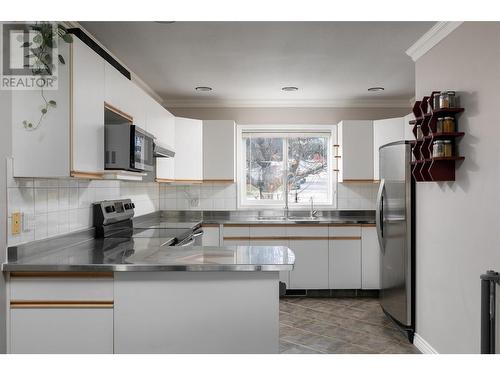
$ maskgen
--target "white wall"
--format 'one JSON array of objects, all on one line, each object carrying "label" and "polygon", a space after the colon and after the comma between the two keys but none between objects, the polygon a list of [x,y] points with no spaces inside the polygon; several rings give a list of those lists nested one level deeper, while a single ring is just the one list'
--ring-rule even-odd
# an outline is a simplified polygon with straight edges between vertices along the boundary
[{"label": "white wall", "polygon": [[467,132],[460,145],[460,154],[467,158],[456,172],[456,181],[444,183],[417,183],[416,228],[417,232],[416,265],[416,332],[440,353],[478,353],[480,348],[480,286],[479,275],[488,269],[500,270],[500,159],[498,110],[500,73],[500,22],[482,23],[468,22],[463,24],[416,62],[416,97],[420,98],[434,90],[458,90],[462,105],[465,109],[458,122],[458,130]]}]

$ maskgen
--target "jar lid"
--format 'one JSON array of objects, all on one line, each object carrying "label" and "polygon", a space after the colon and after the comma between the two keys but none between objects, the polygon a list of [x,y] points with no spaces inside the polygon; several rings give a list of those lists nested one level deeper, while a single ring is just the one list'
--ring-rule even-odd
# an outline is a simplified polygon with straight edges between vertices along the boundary
[{"label": "jar lid", "polygon": [[455,91],[447,91],[447,94],[450,95],[455,95]]},{"label": "jar lid", "polygon": [[451,140],[447,139],[442,142],[449,144],[447,143],[451,143]]},{"label": "jar lid", "polygon": [[444,119],[445,118],[441,117],[436,120],[440,121],[443,121]]},{"label": "jar lid", "polygon": [[454,118],[452,117],[446,117],[443,119],[448,120],[454,120]]},{"label": "jar lid", "polygon": [[434,144],[443,143],[443,140],[436,140],[432,143]]}]

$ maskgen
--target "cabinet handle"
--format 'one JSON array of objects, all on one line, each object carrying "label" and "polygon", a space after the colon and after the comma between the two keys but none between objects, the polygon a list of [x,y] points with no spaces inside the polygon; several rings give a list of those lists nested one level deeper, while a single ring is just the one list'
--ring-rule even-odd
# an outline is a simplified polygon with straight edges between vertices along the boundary
[{"label": "cabinet handle", "polygon": [[36,308],[40,309],[55,308],[91,308],[95,309],[110,308],[114,308],[114,301],[32,301],[28,300],[24,301],[20,301],[12,300],[10,304],[11,309],[23,309]]}]

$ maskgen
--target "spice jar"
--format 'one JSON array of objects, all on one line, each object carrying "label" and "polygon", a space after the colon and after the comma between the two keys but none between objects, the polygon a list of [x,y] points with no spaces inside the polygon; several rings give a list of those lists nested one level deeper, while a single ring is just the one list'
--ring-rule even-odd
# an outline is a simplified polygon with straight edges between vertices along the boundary
[{"label": "spice jar", "polygon": [[443,157],[444,155],[444,144],[443,140],[435,140],[433,143],[433,149],[432,156],[435,157]]},{"label": "spice jar", "polygon": [[454,108],[456,103],[455,96],[455,91],[445,91],[440,94],[439,101],[439,107],[442,108]]},{"label": "spice jar", "polygon": [[417,140],[419,140],[423,139],[423,135],[421,127],[421,125],[417,125],[416,132],[416,136]]},{"label": "spice jar", "polygon": [[445,117],[442,124],[443,132],[455,132],[455,122],[453,117]]},{"label": "spice jar", "polygon": [[452,141],[450,140],[444,140],[443,143],[443,153],[445,157],[451,157],[453,153]]},{"label": "spice jar", "polygon": [[433,106],[432,104],[433,110],[438,110],[440,107],[439,101],[440,99],[440,95],[441,94],[437,93],[433,95],[432,100]]},{"label": "spice jar", "polygon": [[436,133],[442,133],[443,131],[443,126],[444,118],[438,118],[436,124]]}]

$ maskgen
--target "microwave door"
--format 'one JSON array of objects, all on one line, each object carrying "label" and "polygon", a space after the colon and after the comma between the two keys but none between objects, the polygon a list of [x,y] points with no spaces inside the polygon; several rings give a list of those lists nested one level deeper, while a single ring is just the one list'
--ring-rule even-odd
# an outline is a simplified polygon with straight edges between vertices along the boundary
[{"label": "microwave door", "polygon": [[144,133],[137,127],[135,127],[134,144],[134,168],[139,170],[148,171],[153,171],[153,138]]}]

